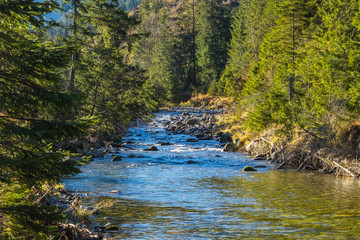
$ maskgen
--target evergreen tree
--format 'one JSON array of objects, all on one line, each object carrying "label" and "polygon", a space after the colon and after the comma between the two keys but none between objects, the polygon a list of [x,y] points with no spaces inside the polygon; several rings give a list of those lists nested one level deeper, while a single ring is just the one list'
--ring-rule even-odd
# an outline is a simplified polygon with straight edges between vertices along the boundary
[{"label": "evergreen tree", "polygon": [[197,50],[197,57],[199,68],[199,73],[203,90],[204,91],[216,92],[216,85],[225,66],[227,61],[227,46],[230,39],[230,11],[227,6],[223,4],[221,0],[200,0],[198,6],[199,11],[197,17],[198,21],[196,42]]},{"label": "evergreen tree", "polygon": [[62,215],[53,208],[39,205],[37,193],[43,184],[49,184],[58,183],[63,176],[78,173],[77,162],[69,160],[67,154],[61,151],[57,151],[52,147],[52,143],[61,142],[86,133],[90,122],[84,119],[77,119],[72,115],[74,111],[76,98],[71,94],[61,92],[61,79],[58,73],[59,68],[65,68],[70,51],[65,47],[55,47],[49,42],[43,40],[46,22],[43,16],[59,8],[55,2],[21,1],[11,0],[0,3],[0,99],[1,103],[0,108],[0,214],[5,221],[4,238],[11,238],[18,239],[26,236],[40,239],[53,230],[50,225]]},{"label": "evergreen tree", "polygon": [[322,5],[318,5],[318,22],[316,30],[313,36],[313,40],[306,45],[303,50],[306,56],[299,66],[298,73],[301,77],[303,83],[301,86],[303,96],[301,100],[301,108],[298,113],[301,125],[308,128],[317,136],[322,138],[333,139],[333,134],[343,121],[350,121],[357,118],[360,112],[358,107],[360,98],[359,97],[360,84],[359,79],[359,53],[358,46],[360,29],[358,20],[359,8],[357,1],[347,0],[349,1],[322,1]]},{"label": "evergreen tree", "polygon": [[86,100],[84,104],[84,111],[82,114],[94,116],[101,116],[98,126],[99,134],[108,140],[119,141],[124,130],[131,120],[148,114],[153,108],[155,104],[151,96],[145,87],[145,77],[142,70],[127,63],[125,55],[127,51],[126,45],[129,43],[129,31],[136,25],[136,20],[128,17],[126,12],[122,10],[116,1],[97,0],[86,3],[87,12],[83,17],[89,27],[90,34],[87,38],[86,44],[82,49],[82,55],[81,66],[79,70],[79,90],[83,91],[86,96]]},{"label": "evergreen tree", "polygon": [[[302,48],[307,42],[311,33],[310,30],[312,19],[316,14],[316,6],[313,1],[292,1],[285,0],[281,1],[269,1],[266,8],[274,10],[276,15],[275,24],[265,35],[260,47],[259,60],[254,66],[243,90],[244,95],[248,105],[252,105],[256,100],[259,104],[255,109],[249,116],[249,123],[251,127],[260,129],[275,123],[284,127],[285,131],[291,130],[296,122],[296,118],[294,114],[299,105],[294,100],[301,96],[301,92],[297,90],[301,83],[300,77],[297,74],[298,63],[302,61],[303,56]],[[259,95],[262,101],[259,103]]]},{"label": "evergreen tree", "polygon": [[249,75],[251,67],[255,65],[259,60],[260,46],[263,40],[264,36],[268,29],[274,25],[274,20],[271,18],[275,15],[272,8],[268,7],[264,13],[266,2],[266,0],[244,0],[239,2],[239,6],[233,14],[233,17],[231,29],[231,40],[229,46],[229,60],[225,70],[222,76],[221,83],[224,87],[225,93],[231,96],[238,97],[245,81]]}]

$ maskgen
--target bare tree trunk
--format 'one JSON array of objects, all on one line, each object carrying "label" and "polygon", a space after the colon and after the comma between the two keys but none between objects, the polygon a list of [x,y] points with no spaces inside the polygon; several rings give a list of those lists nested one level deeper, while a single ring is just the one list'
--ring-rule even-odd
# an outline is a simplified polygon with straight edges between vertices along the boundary
[{"label": "bare tree trunk", "polygon": [[[76,63],[78,60],[78,53],[76,52],[75,51],[72,55],[72,65],[70,75],[68,91],[74,89],[75,85],[76,64]],[[75,39],[76,39],[77,29],[77,3],[73,2],[73,34]]]},{"label": "bare tree trunk", "polygon": [[94,114],[97,102],[97,98],[99,85],[99,78],[97,78],[96,81],[95,89],[94,98],[93,106],[92,107],[90,116],[93,116]]}]

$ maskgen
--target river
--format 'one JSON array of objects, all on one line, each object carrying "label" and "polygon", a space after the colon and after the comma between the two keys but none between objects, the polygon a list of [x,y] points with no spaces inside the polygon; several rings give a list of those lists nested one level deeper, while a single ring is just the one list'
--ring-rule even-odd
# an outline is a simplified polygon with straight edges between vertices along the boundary
[{"label": "river", "polygon": [[[88,195],[84,200],[84,204],[93,205],[105,199],[112,199],[115,203],[113,207],[101,209],[99,214],[92,216],[93,224],[102,225],[109,223],[119,226],[120,230],[114,233],[114,239],[360,239],[360,181],[309,172],[298,172],[291,170],[277,170],[265,162],[253,161],[249,156],[238,153],[222,152],[218,142],[211,140],[195,142],[185,142],[190,136],[179,134],[173,134],[164,130],[163,123],[179,112],[156,113],[153,122],[132,127],[124,141],[132,141],[127,146],[131,148],[122,148],[115,154],[124,157],[122,161],[111,162],[112,155],[93,161],[87,165],[81,167],[82,173],[63,182],[68,190]],[[259,165],[266,166],[255,172],[243,172],[242,168],[248,165],[255,166]],[[160,150],[151,152],[142,150],[154,145]],[[158,142],[167,142],[173,145],[161,146]]]}]

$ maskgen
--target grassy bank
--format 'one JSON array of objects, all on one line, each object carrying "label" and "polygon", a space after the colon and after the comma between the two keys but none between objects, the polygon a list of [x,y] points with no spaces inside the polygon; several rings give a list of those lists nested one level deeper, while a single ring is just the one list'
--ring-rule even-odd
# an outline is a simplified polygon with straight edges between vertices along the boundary
[{"label": "grassy bank", "polygon": [[200,107],[214,109],[224,108],[224,114],[218,118],[219,124],[223,126],[222,132],[227,132],[232,134],[234,143],[239,151],[248,153],[254,155],[260,154],[265,156],[272,163],[276,164],[278,168],[292,168],[301,171],[315,171],[356,178],[360,176],[360,153],[359,149],[360,129],[360,122],[345,122],[333,129],[324,129],[324,131],[332,131],[323,135],[329,137],[318,137],[310,131],[300,128],[293,129],[291,133],[283,133],[281,126],[274,125],[264,130],[257,132],[245,127],[247,119],[247,114],[238,112],[231,98],[224,98],[205,95],[199,95],[194,97],[187,102],[181,105],[185,106]]}]

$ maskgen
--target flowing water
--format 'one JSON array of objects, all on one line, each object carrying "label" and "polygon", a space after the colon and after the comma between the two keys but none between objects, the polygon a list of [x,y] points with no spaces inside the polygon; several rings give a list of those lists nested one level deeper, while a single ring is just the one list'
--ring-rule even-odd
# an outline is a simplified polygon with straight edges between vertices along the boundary
[{"label": "flowing water", "polygon": [[[114,207],[102,209],[93,219],[95,225],[103,225],[109,222],[120,227],[120,231],[115,233],[115,239],[360,239],[360,184],[358,180],[340,178],[323,174],[303,173],[286,170],[276,170],[265,162],[253,161],[249,156],[238,153],[222,152],[218,142],[209,140],[192,143],[186,142],[189,136],[166,132],[162,123],[178,113],[157,113],[153,122],[131,128],[125,140],[134,142],[126,145],[133,149],[122,149],[116,154],[125,157],[119,162],[111,162],[112,155],[96,160],[82,167],[82,173],[65,181],[66,189],[89,195],[84,201],[88,206],[107,199],[112,199],[115,203]],[[243,172],[242,168],[247,165],[263,165],[267,168],[259,168],[257,172]],[[155,144],[159,150],[155,152],[142,151]],[[159,141],[174,144],[167,146],[160,146]],[[133,153],[136,157],[127,157]]]}]

